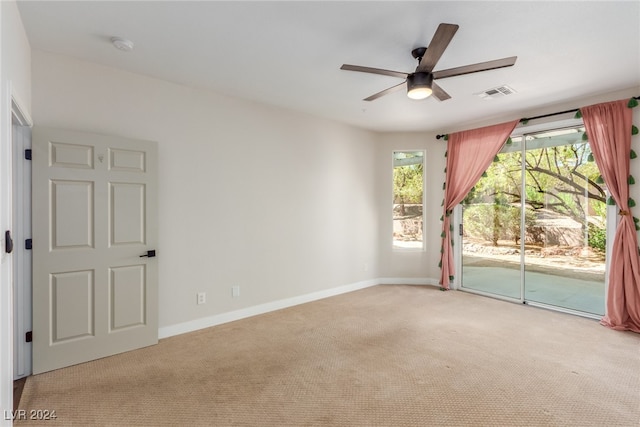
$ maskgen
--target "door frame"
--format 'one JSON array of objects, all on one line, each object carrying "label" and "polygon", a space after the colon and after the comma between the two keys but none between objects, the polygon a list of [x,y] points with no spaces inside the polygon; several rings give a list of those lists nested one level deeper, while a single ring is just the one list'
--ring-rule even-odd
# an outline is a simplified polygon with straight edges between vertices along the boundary
[{"label": "door frame", "polygon": [[31,237],[31,162],[25,158],[25,150],[31,148],[31,133],[32,121],[23,111],[16,100],[12,99],[12,132],[11,137],[13,165],[12,177],[13,181],[12,207],[13,219],[12,224],[14,244],[12,290],[13,288],[14,356],[14,380],[30,375],[32,358],[31,343],[26,342],[25,335],[31,328],[32,305],[31,292],[31,253],[26,249],[25,240]]},{"label": "door frame", "polygon": [[[15,223],[13,201],[13,194],[21,189],[16,186],[13,177],[14,150],[13,143],[13,122],[26,126],[31,126],[32,122],[30,117],[19,98],[16,94],[11,81],[7,81],[5,86],[0,89],[6,96],[1,97],[0,113],[0,164],[0,226],[3,230],[13,230]],[[14,275],[13,254],[5,254],[5,243],[3,237],[0,254],[1,263],[0,272],[0,406],[8,410],[12,409],[13,401],[14,350],[14,330],[13,326],[15,321],[13,279]],[[11,422],[1,418],[0,425],[11,425]]]}]

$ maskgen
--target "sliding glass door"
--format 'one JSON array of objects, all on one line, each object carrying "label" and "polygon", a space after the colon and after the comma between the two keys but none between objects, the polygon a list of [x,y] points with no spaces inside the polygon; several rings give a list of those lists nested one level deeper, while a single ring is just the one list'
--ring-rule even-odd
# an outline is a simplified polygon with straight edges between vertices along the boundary
[{"label": "sliding glass door", "polygon": [[463,214],[463,261],[462,284],[466,288],[520,300],[521,292],[521,195],[522,175],[521,144],[519,140],[503,148],[483,177],[462,202]]},{"label": "sliding glass door", "polygon": [[573,127],[524,135],[507,144],[483,177],[463,202],[462,237],[462,287],[466,289],[530,303],[556,307],[596,315],[604,315],[606,228],[606,188],[600,179],[588,143],[582,140],[583,128]]}]

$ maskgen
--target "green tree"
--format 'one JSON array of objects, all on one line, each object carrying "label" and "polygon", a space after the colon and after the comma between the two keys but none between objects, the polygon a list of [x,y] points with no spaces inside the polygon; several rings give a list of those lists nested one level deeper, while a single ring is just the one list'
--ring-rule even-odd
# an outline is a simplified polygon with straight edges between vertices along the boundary
[{"label": "green tree", "polygon": [[422,204],[423,194],[423,164],[421,162],[416,164],[411,164],[394,167],[393,172],[394,194],[394,204],[400,204],[400,215],[405,215],[404,204]]},{"label": "green tree", "polygon": [[[526,174],[524,187],[526,208],[525,223],[532,236],[536,235],[533,213],[538,210],[545,209],[573,219],[581,224],[583,231],[588,231],[589,236],[594,236],[588,240],[601,247],[602,224],[589,225],[588,217],[594,214],[604,218],[606,198],[605,187],[595,182],[600,175],[595,163],[589,160],[591,152],[588,143],[582,142],[543,148],[527,150],[524,158]],[[521,170],[523,161],[521,151],[499,153],[498,160],[490,165],[485,175],[469,193],[463,203],[468,205],[481,203],[499,206],[519,206],[523,199],[521,192],[522,185]],[[520,223],[519,215],[511,215],[509,220],[501,214],[494,213],[494,224],[501,226],[502,239],[506,230],[513,230],[510,234],[518,234]],[[491,241],[496,243],[496,239],[492,236]],[[493,210],[498,213],[499,208]]]},{"label": "green tree", "polygon": [[[465,207],[465,231],[468,235],[480,237],[486,240],[491,241],[494,246],[498,246],[498,240],[513,240],[516,245],[520,242],[520,219],[521,215],[519,206],[496,203],[483,203],[481,204],[472,204]],[[535,226],[535,217],[532,211],[528,209],[525,212],[525,226],[528,230]]]}]

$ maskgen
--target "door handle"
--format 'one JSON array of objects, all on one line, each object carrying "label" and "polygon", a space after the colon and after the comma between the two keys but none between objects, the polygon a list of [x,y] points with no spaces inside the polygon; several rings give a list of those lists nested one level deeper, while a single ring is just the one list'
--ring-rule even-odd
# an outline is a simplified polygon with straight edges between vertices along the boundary
[{"label": "door handle", "polygon": [[140,257],[150,257],[148,258],[156,257],[156,251],[154,250],[149,250],[145,253],[147,254],[140,255]]},{"label": "door handle", "polygon": [[11,236],[11,231],[9,230],[8,229],[5,233],[5,252],[8,253],[12,253],[13,249],[13,240]]}]

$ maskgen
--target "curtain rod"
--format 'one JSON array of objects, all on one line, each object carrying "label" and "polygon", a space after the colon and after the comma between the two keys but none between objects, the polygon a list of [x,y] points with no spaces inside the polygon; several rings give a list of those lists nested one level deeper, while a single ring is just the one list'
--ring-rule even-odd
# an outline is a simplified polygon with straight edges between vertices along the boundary
[{"label": "curtain rod", "polygon": [[[577,108],[573,109],[542,115],[527,118],[523,118],[518,122],[522,123],[527,122],[531,120],[539,119],[564,114],[578,111],[579,109],[580,108]],[[445,137],[447,135],[443,134],[438,134],[440,135],[436,135],[436,139],[441,139]],[[640,100],[640,96],[637,96],[632,98],[635,98],[633,99]]]}]

